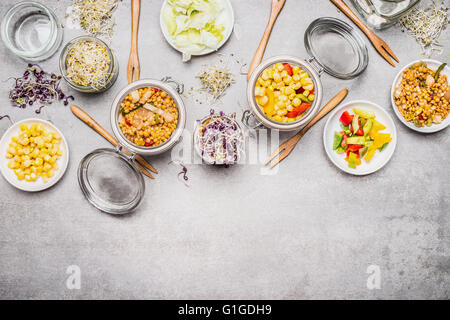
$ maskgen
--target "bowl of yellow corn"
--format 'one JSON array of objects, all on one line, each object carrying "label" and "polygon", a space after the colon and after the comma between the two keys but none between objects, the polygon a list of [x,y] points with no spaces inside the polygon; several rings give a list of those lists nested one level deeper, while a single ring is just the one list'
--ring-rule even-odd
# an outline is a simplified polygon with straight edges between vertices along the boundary
[{"label": "bowl of yellow corn", "polygon": [[[246,126],[254,128],[262,125],[269,128],[284,131],[298,130],[304,126],[315,116],[318,111],[322,97],[322,85],[320,80],[318,71],[307,61],[293,56],[276,56],[261,63],[253,72],[248,83],[247,92],[247,99],[250,109],[244,112],[243,121]],[[256,125],[250,125],[251,117]]]},{"label": "bowl of yellow corn", "polygon": [[52,124],[46,121],[38,119],[27,119],[13,124],[4,134],[0,140],[0,171],[5,179],[13,186],[24,191],[34,192],[44,190],[51,187],[59,181],[64,174],[68,164],[69,158],[69,151],[67,143],[61,131]]}]

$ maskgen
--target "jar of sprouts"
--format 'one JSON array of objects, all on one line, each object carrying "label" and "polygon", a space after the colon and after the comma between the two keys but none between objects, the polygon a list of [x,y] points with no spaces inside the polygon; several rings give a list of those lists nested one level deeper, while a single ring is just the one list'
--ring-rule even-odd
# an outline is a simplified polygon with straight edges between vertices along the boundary
[{"label": "jar of sprouts", "polygon": [[116,80],[118,75],[118,67],[116,58],[112,50],[100,39],[90,36],[80,36],[68,42],[62,51],[60,57],[60,71],[69,86],[78,91],[88,93],[102,92],[107,90],[112,87]]}]

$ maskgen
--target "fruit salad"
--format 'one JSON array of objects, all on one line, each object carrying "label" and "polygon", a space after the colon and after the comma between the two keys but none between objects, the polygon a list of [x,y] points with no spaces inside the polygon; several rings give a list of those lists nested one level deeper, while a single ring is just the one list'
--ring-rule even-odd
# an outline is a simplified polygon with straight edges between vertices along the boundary
[{"label": "fruit salad", "polygon": [[381,153],[392,140],[391,134],[380,132],[387,128],[375,119],[375,115],[372,111],[355,108],[353,110],[354,114],[350,114],[348,111],[344,111],[340,118],[340,122],[342,131],[334,133],[333,149],[339,154],[345,154],[349,167],[355,169],[362,163],[363,157],[366,162],[370,162],[377,150]]}]

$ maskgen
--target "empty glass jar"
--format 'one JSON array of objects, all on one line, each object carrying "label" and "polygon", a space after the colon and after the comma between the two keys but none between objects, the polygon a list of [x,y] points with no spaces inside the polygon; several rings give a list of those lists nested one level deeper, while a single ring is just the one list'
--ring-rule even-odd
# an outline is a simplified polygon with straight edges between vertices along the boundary
[{"label": "empty glass jar", "polygon": [[20,2],[10,8],[1,23],[1,36],[5,46],[18,56],[28,61],[39,61],[47,59],[55,53],[59,47],[62,41],[63,31],[54,13],[45,6],[39,3],[30,1],[31,2]]},{"label": "empty glass jar", "polygon": [[369,27],[376,29],[384,29],[394,24],[410,11],[420,0],[351,0],[355,7]]}]

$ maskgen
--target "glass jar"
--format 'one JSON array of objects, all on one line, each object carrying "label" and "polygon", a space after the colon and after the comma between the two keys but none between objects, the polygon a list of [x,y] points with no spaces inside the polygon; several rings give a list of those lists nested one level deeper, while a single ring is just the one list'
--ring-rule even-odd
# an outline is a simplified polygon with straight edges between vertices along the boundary
[{"label": "glass jar", "polygon": [[[94,93],[103,92],[111,88],[117,79],[118,75],[118,65],[116,57],[112,50],[108,47],[106,43],[99,39],[91,36],[81,36],[73,39],[66,44],[62,51],[60,56],[59,63],[60,71],[63,77],[70,87],[80,92],[87,93]],[[106,49],[107,54],[109,57],[109,67],[104,80],[97,85],[92,85],[84,86],[76,83],[68,76],[67,71],[68,63],[67,65],[67,60],[74,45],[83,41],[92,41],[98,44]]]},{"label": "glass jar", "polygon": [[20,2],[9,9],[1,23],[1,36],[6,47],[18,56],[28,61],[41,61],[46,59],[53,55],[57,50],[62,42],[63,32],[55,14],[45,6],[36,2]]},{"label": "glass jar", "polygon": [[355,7],[369,27],[376,29],[383,29],[393,25],[409,12],[421,0],[351,0]]}]

